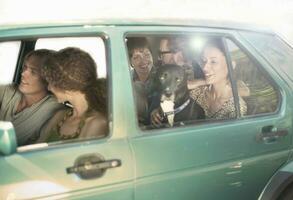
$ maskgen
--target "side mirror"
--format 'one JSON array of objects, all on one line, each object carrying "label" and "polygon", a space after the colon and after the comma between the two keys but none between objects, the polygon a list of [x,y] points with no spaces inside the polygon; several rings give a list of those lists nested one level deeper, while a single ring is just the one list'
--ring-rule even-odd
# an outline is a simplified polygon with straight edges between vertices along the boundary
[{"label": "side mirror", "polygon": [[5,155],[10,155],[16,152],[17,147],[17,143],[15,131],[12,123],[10,122],[8,122],[0,121],[0,154]]}]

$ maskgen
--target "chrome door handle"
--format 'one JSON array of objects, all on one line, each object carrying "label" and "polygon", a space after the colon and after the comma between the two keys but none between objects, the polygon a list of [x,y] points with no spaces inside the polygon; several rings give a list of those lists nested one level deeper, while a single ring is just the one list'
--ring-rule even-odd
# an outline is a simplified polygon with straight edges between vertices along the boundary
[{"label": "chrome door handle", "polygon": [[101,156],[97,154],[87,154],[89,155],[84,155],[77,158],[73,166],[66,168],[66,173],[69,174],[77,174],[80,178],[85,179],[89,179],[101,177],[106,171],[108,169],[117,167],[121,166],[121,160],[117,159],[106,160]]},{"label": "chrome door handle", "polygon": [[284,129],[282,130],[278,130],[276,127],[272,126],[265,126],[264,128],[263,126],[261,133],[257,134],[256,138],[257,142],[262,142],[266,144],[270,144],[275,142],[281,137],[286,137],[284,136],[288,135],[288,130]]},{"label": "chrome door handle", "polygon": [[105,170],[111,168],[113,168],[121,166],[121,161],[117,159],[112,159],[114,160],[110,160],[102,162],[94,163],[90,162],[86,162],[82,165],[69,167],[65,169],[68,174],[73,173],[77,173],[81,171],[88,170],[94,170],[92,169],[101,170]]}]

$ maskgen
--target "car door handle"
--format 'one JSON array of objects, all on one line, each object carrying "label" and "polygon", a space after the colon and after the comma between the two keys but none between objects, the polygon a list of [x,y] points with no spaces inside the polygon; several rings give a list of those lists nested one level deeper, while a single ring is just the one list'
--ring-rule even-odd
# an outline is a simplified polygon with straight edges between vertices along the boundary
[{"label": "car door handle", "polygon": [[121,166],[121,160],[117,159],[105,160],[100,156],[96,154],[92,154],[83,156],[77,158],[73,166],[66,168],[66,173],[69,174],[77,174],[80,178],[85,179],[89,179],[101,177],[105,172],[107,169],[114,168]]},{"label": "car door handle", "polygon": [[270,125],[271,126],[267,126],[263,127],[261,133],[257,134],[256,138],[257,142],[262,142],[266,144],[269,144],[277,142],[277,140],[281,137],[286,137],[284,136],[288,135],[288,130],[284,129],[283,130],[279,130],[275,127]]},{"label": "car door handle", "polygon": [[68,174],[73,173],[75,173],[86,170],[91,170],[95,169],[99,170],[103,170],[111,168],[113,168],[117,167],[121,165],[121,161],[117,159],[112,159],[114,160],[110,160],[102,162],[96,163],[86,162],[82,165],[69,167],[66,169],[66,171]]}]

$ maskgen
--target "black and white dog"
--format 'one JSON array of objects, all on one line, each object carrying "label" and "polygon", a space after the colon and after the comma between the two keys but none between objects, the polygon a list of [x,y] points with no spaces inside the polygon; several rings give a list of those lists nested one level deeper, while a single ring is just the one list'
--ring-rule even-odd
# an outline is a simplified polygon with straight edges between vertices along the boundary
[{"label": "black and white dog", "polygon": [[183,67],[176,65],[172,64],[168,64],[158,67],[156,74],[156,79],[158,96],[160,100],[160,113],[163,119],[162,123],[168,126],[179,125],[185,122],[200,119],[204,119],[205,115],[203,110],[194,100],[190,98],[189,91],[187,87],[187,75]]}]

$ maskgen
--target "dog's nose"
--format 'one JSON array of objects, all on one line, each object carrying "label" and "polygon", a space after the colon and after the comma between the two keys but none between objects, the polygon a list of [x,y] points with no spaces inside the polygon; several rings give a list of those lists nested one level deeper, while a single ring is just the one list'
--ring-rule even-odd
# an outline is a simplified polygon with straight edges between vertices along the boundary
[{"label": "dog's nose", "polygon": [[172,93],[169,87],[168,86],[165,90],[165,95],[166,97],[170,97],[172,94]]}]

